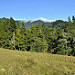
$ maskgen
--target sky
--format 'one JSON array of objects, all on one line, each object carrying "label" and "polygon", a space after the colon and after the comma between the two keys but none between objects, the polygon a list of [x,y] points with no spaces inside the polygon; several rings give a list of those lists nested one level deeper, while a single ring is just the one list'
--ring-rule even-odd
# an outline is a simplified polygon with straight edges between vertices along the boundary
[{"label": "sky", "polygon": [[36,19],[40,17],[41,17],[51,20],[66,20],[67,22],[68,16],[73,17],[71,16],[75,15],[75,0],[0,0],[0,18],[4,17],[8,18],[13,17],[15,19]]}]

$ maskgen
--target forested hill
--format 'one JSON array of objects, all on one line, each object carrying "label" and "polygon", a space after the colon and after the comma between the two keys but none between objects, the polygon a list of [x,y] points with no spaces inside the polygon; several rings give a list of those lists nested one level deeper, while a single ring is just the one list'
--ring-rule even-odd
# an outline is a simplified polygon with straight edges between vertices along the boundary
[{"label": "forested hill", "polygon": [[[32,27],[30,26],[33,25],[35,26],[41,24],[41,26],[44,22],[45,27],[51,27],[51,26],[57,29],[62,28],[65,24],[66,22],[62,20],[57,20],[54,22],[45,22],[41,20],[37,20],[32,22],[31,21],[25,22],[23,21],[25,25],[25,26],[27,29]],[[22,21],[20,20],[19,19],[20,26],[22,23]],[[18,22],[17,20],[16,22]]]},{"label": "forested hill", "polygon": [[[45,27],[52,27],[57,29],[61,28],[65,25],[66,21],[61,20],[57,20],[53,22],[45,22],[41,20],[36,20],[31,22],[30,20],[26,22],[26,20],[14,20],[16,23],[19,22],[21,27],[22,25],[22,23],[23,21],[25,26],[27,29],[32,27],[30,26],[33,25],[35,26],[41,24],[41,26],[44,22]],[[9,18],[2,17],[4,18],[0,18],[1,21],[4,21]]]},{"label": "forested hill", "polygon": [[73,16],[71,21],[70,17],[68,18],[68,22],[65,22],[61,20],[58,20],[54,22],[49,24],[47,23],[38,23],[43,21],[41,21],[37,22],[39,21],[35,22],[39,24],[34,25],[36,23],[32,23],[34,24],[29,26],[32,26],[27,28],[26,27],[26,26],[24,22],[23,22],[20,24],[19,22],[15,22],[15,20],[14,19],[10,17],[10,19],[5,18],[1,19],[0,20],[0,46],[1,48],[5,48],[13,50],[31,51],[38,52],[45,52],[55,54],[71,55],[75,56],[75,17]]}]

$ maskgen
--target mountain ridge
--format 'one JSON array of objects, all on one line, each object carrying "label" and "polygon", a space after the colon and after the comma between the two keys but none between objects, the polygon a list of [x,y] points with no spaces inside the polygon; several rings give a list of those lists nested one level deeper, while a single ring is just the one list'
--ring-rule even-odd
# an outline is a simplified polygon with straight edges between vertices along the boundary
[{"label": "mountain ridge", "polygon": [[56,20],[49,20],[45,18],[41,17],[37,19],[15,19],[13,20],[18,21],[29,22],[29,21],[32,22],[40,20],[44,22],[54,22]]},{"label": "mountain ridge", "polygon": [[[57,29],[61,28],[65,25],[66,21],[60,20],[54,20],[56,21],[52,20],[49,20],[45,18],[39,17],[41,18],[35,19],[30,20],[32,19],[28,20],[30,19],[14,19],[14,20],[17,25],[17,22],[19,22],[21,26],[23,21],[24,23],[24,24],[27,29],[32,27],[30,26],[33,25],[35,26],[41,24],[41,26],[44,22],[45,27],[52,27],[56,29]],[[10,19],[8,18],[2,17],[4,18],[0,18],[1,21],[5,21],[6,19]]]}]

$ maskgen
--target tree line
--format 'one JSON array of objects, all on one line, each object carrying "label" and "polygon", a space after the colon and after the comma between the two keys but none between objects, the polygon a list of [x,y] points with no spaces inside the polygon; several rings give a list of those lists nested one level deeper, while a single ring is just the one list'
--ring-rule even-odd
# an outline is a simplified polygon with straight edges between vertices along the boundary
[{"label": "tree line", "polygon": [[16,23],[14,19],[11,16],[10,19],[6,19],[5,21],[1,21],[0,19],[0,47],[3,48],[7,48],[5,49],[24,51],[39,52],[43,52],[55,54],[59,54],[66,55],[64,54],[71,56],[75,56],[75,17],[73,16],[72,17],[72,21],[69,16],[68,18],[68,22],[66,22],[64,26],[58,29],[58,30],[52,27],[53,26],[47,27],[43,24],[45,23],[37,25],[36,26],[32,25],[31,28],[26,29],[26,28],[23,22],[22,22],[21,26],[19,22]]}]

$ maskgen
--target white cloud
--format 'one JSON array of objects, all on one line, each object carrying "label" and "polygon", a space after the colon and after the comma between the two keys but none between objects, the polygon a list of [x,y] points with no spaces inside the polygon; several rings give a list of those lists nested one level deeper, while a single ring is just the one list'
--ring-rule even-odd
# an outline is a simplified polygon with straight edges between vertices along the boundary
[{"label": "white cloud", "polygon": [[49,20],[45,18],[41,17],[38,19],[41,20],[45,22],[53,22],[55,20]]},{"label": "white cloud", "polygon": [[17,21],[30,22],[28,21],[33,22],[39,20],[46,22],[54,22],[56,20],[49,20],[45,18],[41,17],[37,19],[13,19]]}]

